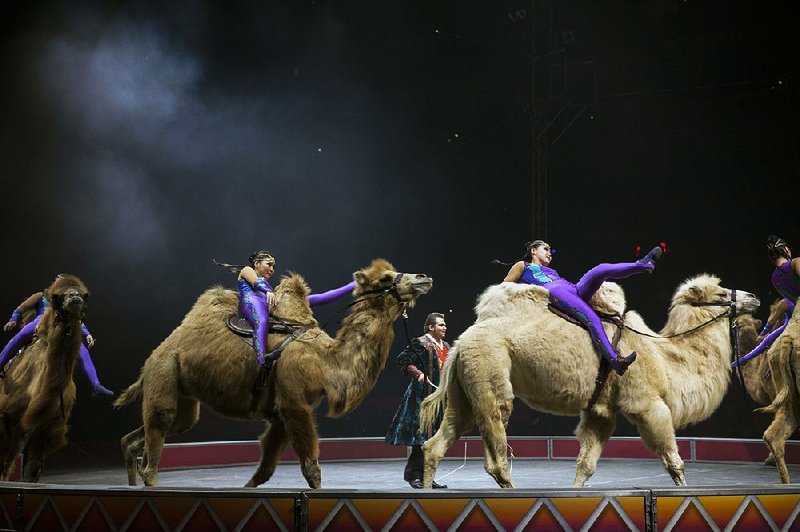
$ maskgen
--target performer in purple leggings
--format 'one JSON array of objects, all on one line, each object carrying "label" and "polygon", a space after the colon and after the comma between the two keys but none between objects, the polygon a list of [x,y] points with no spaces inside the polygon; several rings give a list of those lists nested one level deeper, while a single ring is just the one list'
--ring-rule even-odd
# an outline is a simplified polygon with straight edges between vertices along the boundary
[{"label": "performer in purple leggings", "polygon": [[[276,262],[274,257],[267,251],[258,251],[250,255],[249,260],[250,266],[239,266],[221,263],[217,264],[228,268],[235,273],[239,273],[237,286],[240,296],[240,310],[253,328],[253,339],[259,365],[263,365],[274,358],[274,353],[266,353],[269,312],[274,305],[275,298],[269,280],[274,273]],[[355,287],[355,280],[343,286],[320,294],[312,294],[308,296],[308,301],[311,307],[319,306],[332,302],[353,291]]]},{"label": "performer in purple leggings", "polygon": [[776,267],[771,276],[771,282],[776,291],[784,298],[781,304],[786,309],[783,315],[783,322],[781,326],[776,326],[781,317],[780,313],[770,319],[761,332],[759,336],[762,340],[752,351],[732,363],[734,367],[742,365],[748,361],[766,351],[784,330],[795,307],[795,303],[800,296],[800,258],[792,258],[790,248],[785,240],[775,235],[769,235],[767,241],[767,251],[769,257]]},{"label": "performer in purple leggings", "polygon": [[[18,354],[20,350],[31,343],[37,326],[45,310],[49,306],[49,302],[44,292],[36,292],[20,304],[12,313],[11,317],[4,327],[4,331],[11,331],[20,324],[24,313],[30,310],[35,310],[36,314],[34,318],[21,329],[6,345],[0,354],[0,380],[4,377],[6,363]],[[113,392],[102,385],[99,380],[94,364],[87,348],[94,346],[94,339],[86,326],[82,324],[83,341],[80,345],[79,353],[82,367],[91,384],[94,394],[113,396]]]},{"label": "performer in purple leggings", "polygon": [[542,286],[550,292],[551,303],[558,309],[581,322],[588,330],[595,346],[619,375],[623,375],[636,356],[636,351],[625,357],[620,357],[615,351],[604,330],[600,319],[588,303],[593,294],[597,291],[603,282],[609,279],[620,279],[644,272],[652,272],[663,251],[660,247],[654,247],[643,259],[630,263],[605,263],[597,265],[586,273],[576,285],[560,277],[556,271],[549,267],[552,257],[550,245],[541,240],[536,240],[527,244],[525,256],[511,267],[504,281],[511,282],[518,282]]}]

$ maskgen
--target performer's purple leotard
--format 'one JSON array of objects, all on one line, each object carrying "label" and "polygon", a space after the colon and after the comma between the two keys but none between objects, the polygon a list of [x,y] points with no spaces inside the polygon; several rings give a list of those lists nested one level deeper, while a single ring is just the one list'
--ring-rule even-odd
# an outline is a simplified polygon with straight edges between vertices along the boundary
[{"label": "performer's purple leotard", "polygon": [[[240,309],[247,320],[253,328],[254,347],[258,353],[257,360],[260,365],[264,365],[265,361],[269,354],[265,352],[267,344],[266,340],[269,323],[269,311],[266,299],[266,293],[274,290],[265,278],[259,275],[257,281],[252,285],[243,279],[239,279],[237,286],[240,296]],[[320,294],[312,294],[308,296],[308,301],[311,307],[324,305],[334,301],[351,292],[355,287],[355,280],[343,286]]]},{"label": "performer's purple leotard", "polygon": [[[35,308],[37,313],[34,319],[23,327],[6,345],[0,354],[0,369],[23,348],[30,344],[44,312],[49,305],[47,298],[43,296],[36,304]],[[93,361],[85,344],[85,338],[91,334],[85,324],[81,324],[82,333],[84,340],[80,343],[79,354],[83,370],[90,382],[94,392],[105,395],[112,395],[114,394],[100,383]],[[21,316],[18,310],[15,310],[11,319],[18,322]]]},{"label": "performer's purple leotard", "polygon": [[259,276],[253,285],[243,279],[239,279],[237,285],[240,296],[240,310],[253,328],[253,346],[257,353],[257,360],[260,366],[265,364],[266,339],[269,321],[269,313],[265,294],[274,290],[264,277]]},{"label": "performer's purple leotard", "polygon": [[770,333],[768,323],[761,332],[761,336],[769,332],[769,333],[753,350],[732,363],[732,367],[738,367],[766,351],[785,329],[792,314],[795,307],[795,303],[800,296],[800,280],[791,267],[791,261],[787,261],[774,269],[771,278],[771,283],[778,293],[782,296],[789,307],[784,318],[783,324]]},{"label": "performer's purple leotard", "polygon": [[518,282],[542,286],[550,292],[550,300],[555,307],[578,320],[587,327],[594,344],[611,363],[619,358],[604,330],[600,318],[587,302],[599,288],[603,282],[609,279],[622,279],[636,274],[654,270],[654,264],[650,262],[616,263],[604,263],[590,269],[576,285],[562,278],[550,267],[524,262],[525,269]]}]

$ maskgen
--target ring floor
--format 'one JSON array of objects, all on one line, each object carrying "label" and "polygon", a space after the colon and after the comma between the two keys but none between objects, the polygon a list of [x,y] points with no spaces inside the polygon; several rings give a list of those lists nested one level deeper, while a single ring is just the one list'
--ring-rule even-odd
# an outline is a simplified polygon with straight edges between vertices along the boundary
[{"label": "ring floor", "polygon": [[[415,491],[403,480],[404,459],[325,462],[321,464],[323,488],[341,490]],[[594,475],[584,487],[591,489],[643,489],[674,487],[673,482],[657,460],[600,459]],[[690,487],[711,486],[745,486],[778,487],[780,482],[776,468],[756,463],[740,463],[686,462],[685,474]],[[160,471],[159,478],[160,487],[219,488],[240,488],[247,482],[255,469],[255,464],[247,465]],[[557,489],[570,487],[575,473],[575,460],[515,459],[512,463],[512,476],[516,489]],[[443,460],[436,479],[451,489],[479,490],[499,488],[493,479],[483,470],[483,460]],[[49,474],[45,471],[41,479],[42,484],[81,486],[127,486],[126,473],[121,463],[120,468],[102,468],[74,470],[65,469]],[[297,463],[285,463],[278,466],[273,476],[262,488],[295,490],[308,488]],[[800,466],[790,466],[789,471],[793,480],[800,482]]]}]

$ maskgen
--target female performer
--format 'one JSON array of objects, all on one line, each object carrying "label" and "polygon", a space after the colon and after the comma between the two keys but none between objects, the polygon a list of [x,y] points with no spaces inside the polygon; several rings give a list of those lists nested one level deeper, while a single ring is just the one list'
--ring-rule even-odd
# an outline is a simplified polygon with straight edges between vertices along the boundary
[{"label": "female performer", "polygon": [[[275,272],[276,260],[268,251],[257,251],[248,258],[249,266],[239,266],[222,263],[216,264],[226,267],[233,272],[239,274],[237,286],[240,296],[240,308],[243,314],[253,328],[253,334],[254,348],[257,353],[257,363],[262,366],[268,361],[274,360],[274,353],[266,353],[269,312],[274,305],[275,299],[272,287],[269,280]],[[312,294],[308,296],[308,301],[311,307],[322,305],[332,302],[353,291],[355,287],[355,280],[343,286],[320,294]]]},{"label": "female performer", "polygon": [[655,247],[640,260],[630,263],[605,263],[597,265],[586,273],[576,285],[560,277],[556,271],[548,266],[552,259],[551,246],[542,240],[536,240],[525,245],[526,252],[523,258],[511,267],[504,281],[534,284],[546,288],[550,293],[551,303],[559,310],[581,322],[588,330],[595,346],[603,355],[617,374],[623,375],[629,366],[636,358],[636,351],[625,357],[620,357],[615,351],[604,330],[600,319],[588,303],[593,294],[597,291],[603,282],[609,279],[620,279],[644,272],[652,272],[663,251],[661,247]]},{"label": "female performer", "polygon": [[[12,359],[25,347],[31,343],[37,326],[44,312],[49,305],[46,291],[41,291],[33,294],[23,301],[12,313],[11,317],[4,327],[4,331],[11,331],[21,324],[25,312],[35,309],[35,317],[21,328],[19,332],[8,342],[0,354],[0,380],[5,376],[5,367],[7,362]],[[97,372],[87,347],[93,347],[94,339],[85,324],[81,324],[83,339],[80,345],[79,353],[83,370],[91,384],[94,395],[100,395],[114,396],[113,392],[102,385],[99,380]],[[56,278],[60,277],[60,273]]]}]

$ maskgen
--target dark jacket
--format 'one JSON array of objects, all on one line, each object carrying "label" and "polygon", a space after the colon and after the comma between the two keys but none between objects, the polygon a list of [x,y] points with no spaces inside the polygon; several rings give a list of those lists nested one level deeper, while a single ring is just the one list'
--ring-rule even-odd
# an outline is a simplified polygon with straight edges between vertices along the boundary
[{"label": "dark jacket", "polygon": [[[411,379],[406,389],[400,405],[388,429],[385,439],[387,443],[395,445],[422,445],[431,434],[418,434],[420,406],[422,400],[435,389],[426,380],[430,380],[433,384],[438,385],[440,376],[440,363],[433,344],[425,335],[414,339],[398,356],[396,361],[402,372]],[[424,373],[427,379],[420,383],[417,379],[418,371]],[[440,421],[438,419],[431,430],[435,432],[438,428]],[[449,345],[445,344],[449,350]]]}]

